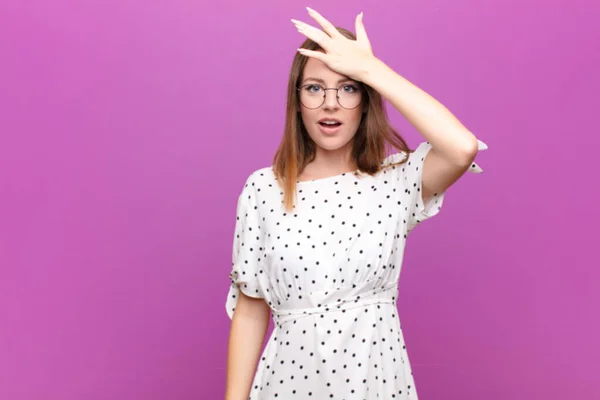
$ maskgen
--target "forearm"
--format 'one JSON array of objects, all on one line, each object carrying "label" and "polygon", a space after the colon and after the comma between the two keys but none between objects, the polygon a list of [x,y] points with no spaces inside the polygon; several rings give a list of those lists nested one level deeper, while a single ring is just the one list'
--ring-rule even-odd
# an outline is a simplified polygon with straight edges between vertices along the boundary
[{"label": "forearm", "polygon": [[258,360],[269,324],[269,308],[263,300],[245,298],[241,292],[231,324],[228,347],[225,400],[247,400]]},{"label": "forearm", "polygon": [[363,82],[372,87],[390,102],[423,136],[429,142],[436,153],[445,158],[460,163],[477,149],[477,138],[442,104],[427,93],[398,74],[379,59],[373,58],[363,73]]}]

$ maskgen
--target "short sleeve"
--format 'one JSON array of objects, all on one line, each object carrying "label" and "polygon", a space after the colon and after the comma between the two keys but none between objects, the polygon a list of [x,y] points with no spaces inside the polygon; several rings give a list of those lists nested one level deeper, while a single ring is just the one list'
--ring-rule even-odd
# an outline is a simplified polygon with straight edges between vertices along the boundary
[{"label": "short sleeve", "polygon": [[234,232],[232,254],[232,265],[229,277],[231,282],[226,303],[226,309],[228,316],[232,319],[239,295],[240,290],[249,297],[264,298],[261,282],[264,243],[258,212],[256,196],[251,179],[248,179],[238,199]]},{"label": "short sleeve", "polygon": [[[413,229],[420,223],[438,214],[442,207],[446,192],[436,193],[425,202],[422,196],[422,178],[423,164],[426,156],[432,147],[429,142],[421,142],[414,152],[410,153],[407,161],[404,167],[404,177],[410,201],[407,223],[407,233]],[[473,173],[481,173],[483,171],[474,161],[467,171]],[[478,139],[478,150],[487,150],[487,145]]]}]

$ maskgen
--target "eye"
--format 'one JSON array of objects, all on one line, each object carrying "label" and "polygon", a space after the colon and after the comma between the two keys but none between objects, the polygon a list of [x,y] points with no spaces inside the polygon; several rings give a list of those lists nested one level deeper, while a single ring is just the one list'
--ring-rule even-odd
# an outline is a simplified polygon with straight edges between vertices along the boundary
[{"label": "eye", "polygon": [[309,92],[316,93],[317,93],[322,90],[322,87],[320,85],[314,84],[309,84],[305,86],[305,90]]},{"label": "eye", "polygon": [[354,85],[350,84],[346,84],[342,86],[342,90],[345,92],[349,93],[353,93],[357,91],[359,89]]}]

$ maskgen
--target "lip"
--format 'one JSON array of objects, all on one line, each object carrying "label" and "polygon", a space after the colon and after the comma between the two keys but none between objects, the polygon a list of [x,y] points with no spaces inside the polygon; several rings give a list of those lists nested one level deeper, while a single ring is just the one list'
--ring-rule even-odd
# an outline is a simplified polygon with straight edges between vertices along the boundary
[{"label": "lip", "polygon": [[326,135],[333,135],[335,134],[341,129],[342,125],[340,125],[329,127],[318,124],[318,126],[322,133]]},{"label": "lip", "polygon": [[[337,133],[341,128],[343,124],[339,119],[333,118],[327,118],[327,117],[319,120],[317,124],[319,128],[324,135],[333,135]],[[324,121],[334,121],[339,123],[339,125],[329,127],[321,124]]]},{"label": "lip", "polygon": [[325,117],[318,120],[319,124],[320,123],[324,121],[332,121],[337,122],[341,124],[343,122],[336,118]]}]

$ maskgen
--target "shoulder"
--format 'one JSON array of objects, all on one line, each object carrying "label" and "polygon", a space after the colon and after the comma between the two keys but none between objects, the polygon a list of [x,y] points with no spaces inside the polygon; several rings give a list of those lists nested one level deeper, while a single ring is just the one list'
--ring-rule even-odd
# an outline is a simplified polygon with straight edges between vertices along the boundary
[{"label": "shoulder", "polygon": [[249,199],[253,197],[256,197],[271,191],[275,187],[276,181],[274,173],[271,166],[270,166],[257,169],[251,172],[245,179],[241,192],[241,196]]},{"label": "shoulder", "polygon": [[407,157],[408,157],[409,153],[403,152],[397,152],[392,154],[391,154],[384,158],[383,162],[381,164],[382,167],[386,167],[395,164],[401,163],[405,161],[406,161]]},{"label": "shoulder", "polygon": [[411,162],[419,157],[423,158],[431,147],[429,142],[424,141],[419,143],[416,149],[406,152],[402,151],[396,152],[387,156],[382,163],[382,167],[399,164],[398,165],[406,164],[410,165]]},{"label": "shoulder", "polygon": [[244,186],[252,186],[256,188],[260,188],[266,186],[275,182],[275,175],[271,166],[270,166],[257,169],[250,173],[246,179]]}]

